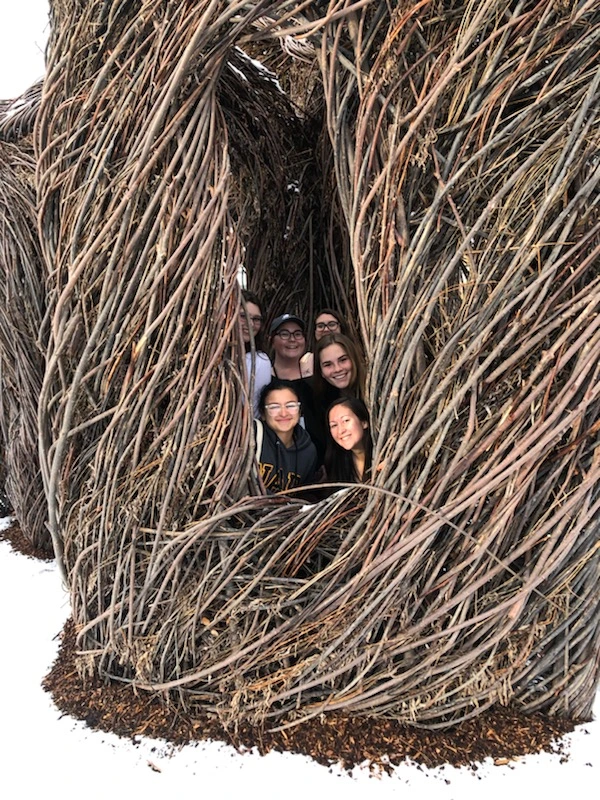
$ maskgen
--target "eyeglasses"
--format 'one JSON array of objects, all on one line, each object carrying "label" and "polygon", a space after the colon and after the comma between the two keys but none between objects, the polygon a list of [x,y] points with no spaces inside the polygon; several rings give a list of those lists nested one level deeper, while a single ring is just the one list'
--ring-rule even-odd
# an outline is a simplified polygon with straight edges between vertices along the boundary
[{"label": "eyeglasses", "polygon": [[252,325],[257,327],[261,325],[263,321],[263,317],[261,316],[250,316],[249,318]]},{"label": "eyeglasses", "polygon": [[320,322],[316,323],[315,329],[318,331],[331,330],[335,330],[339,328],[341,324],[336,320],[326,322]]},{"label": "eyeglasses", "polygon": [[280,331],[277,331],[275,335],[279,336],[281,339],[285,340],[294,339],[299,340],[305,338],[305,334],[302,330],[290,331],[285,329]]},{"label": "eyeglasses", "polygon": [[301,403],[298,401],[290,401],[284,405],[277,403],[266,404],[265,407],[266,412],[270,415],[274,415],[281,412],[283,408],[292,413],[296,413],[300,409]]}]

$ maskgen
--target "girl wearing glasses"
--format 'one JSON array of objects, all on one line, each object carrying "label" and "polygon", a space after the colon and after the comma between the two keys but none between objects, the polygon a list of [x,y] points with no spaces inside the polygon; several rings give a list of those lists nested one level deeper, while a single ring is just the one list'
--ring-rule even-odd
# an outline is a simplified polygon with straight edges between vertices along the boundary
[{"label": "girl wearing glasses", "polygon": [[[242,306],[241,325],[242,336],[245,347],[245,359],[249,392],[250,390],[252,375],[254,379],[253,402],[255,416],[259,416],[259,407],[258,403],[262,389],[271,379],[271,363],[269,357],[263,350],[262,330],[263,316],[260,301],[256,294],[247,290],[242,290],[243,302]],[[253,354],[251,343],[253,337],[255,350]]]},{"label": "girl wearing glasses", "polygon": [[290,382],[302,405],[300,424],[306,429],[317,446],[320,463],[324,461],[324,441],[321,430],[322,426],[316,414],[312,388],[308,381],[303,377],[301,367],[301,359],[306,349],[305,326],[304,321],[296,315],[285,313],[274,319],[270,328],[271,343],[273,350],[273,360],[272,375],[276,378],[286,380]]},{"label": "girl wearing glasses", "polygon": [[328,480],[333,482],[356,483],[365,481],[370,473],[373,443],[371,435],[368,411],[363,401],[354,397],[343,397],[333,402],[327,412],[327,422],[328,438],[325,465]]},{"label": "girl wearing glasses", "polygon": [[[315,344],[326,335],[333,333],[337,333],[348,334],[348,326],[343,316],[336,311],[327,308],[320,311],[315,320],[315,325],[313,335]],[[313,375],[314,371],[314,352],[307,352],[302,357],[300,361],[302,377],[309,377]]]},{"label": "girl wearing glasses", "polygon": [[262,389],[259,400],[260,419],[256,421],[256,441],[259,472],[265,488],[270,493],[283,491],[307,484],[313,481],[318,464],[316,448],[307,432],[300,424],[301,405],[298,394],[293,386],[287,381],[274,379]]},{"label": "girl wearing glasses", "polygon": [[306,349],[305,326],[303,320],[292,314],[284,313],[273,320],[270,329],[270,339],[274,354],[272,372],[275,377],[286,380],[300,380],[302,377],[300,365],[300,360]]}]

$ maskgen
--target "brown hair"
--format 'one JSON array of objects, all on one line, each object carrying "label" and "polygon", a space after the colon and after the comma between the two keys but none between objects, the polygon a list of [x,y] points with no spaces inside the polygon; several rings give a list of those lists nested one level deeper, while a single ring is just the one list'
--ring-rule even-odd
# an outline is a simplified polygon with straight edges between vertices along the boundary
[{"label": "brown hair", "polygon": [[314,351],[317,341],[315,337],[316,331],[316,322],[319,316],[326,314],[334,317],[339,322],[339,332],[349,337],[350,331],[348,324],[344,316],[342,316],[339,312],[329,308],[321,308],[315,316],[311,331],[310,332],[310,340],[309,349]]},{"label": "brown hair", "polygon": [[365,365],[358,347],[354,341],[345,335],[340,333],[331,333],[322,337],[316,344],[314,362],[314,383],[315,389],[318,394],[324,394],[326,380],[324,379],[321,371],[320,358],[321,352],[327,347],[334,344],[338,344],[343,348],[353,364],[354,378],[352,383],[345,391],[346,394],[362,398],[364,394],[365,372]]}]

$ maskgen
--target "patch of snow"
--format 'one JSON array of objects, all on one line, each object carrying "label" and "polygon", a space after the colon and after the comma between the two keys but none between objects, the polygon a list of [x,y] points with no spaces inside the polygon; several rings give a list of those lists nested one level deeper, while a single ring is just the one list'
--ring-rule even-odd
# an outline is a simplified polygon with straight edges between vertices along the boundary
[{"label": "patch of snow", "polygon": [[277,78],[276,74],[267,68],[262,62],[251,57],[242,49],[236,45],[235,49],[238,54],[252,65],[261,73],[263,78],[273,83],[281,94],[285,94]]},{"label": "patch of snow", "polygon": [[3,114],[4,120],[7,120],[15,116],[22,110],[26,108],[29,104],[25,102],[22,98],[19,98],[10,104],[10,105]]},{"label": "patch of snow", "polygon": [[232,64],[229,61],[227,65],[232,72],[240,77],[243,81],[248,82],[248,78],[247,77],[242,71]]}]

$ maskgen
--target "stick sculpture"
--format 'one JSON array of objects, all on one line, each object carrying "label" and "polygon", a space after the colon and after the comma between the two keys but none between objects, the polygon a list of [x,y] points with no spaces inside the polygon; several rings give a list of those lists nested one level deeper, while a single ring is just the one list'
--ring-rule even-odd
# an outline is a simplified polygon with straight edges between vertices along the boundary
[{"label": "stick sculpture", "polygon": [[[81,667],[216,713],[230,726],[244,720],[277,727],[334,710],[389,716],[428,727],[447,726],[498,703],[582,718],[590,713],[599,671],[600,351],[600,158],[600,12],[595,2],[381,2],[377,0],[251,3],[165,0],[143,2],[53,0],[48,65],[35,137],[40,236],[48,277],[45,371],[40,393],[39,428],[50,535],[72,595]],[[256,474],[240,324],[239,271],[265,294],[271,317],[289,302],[305,314],[326,298],[355,319],[369,367],[368,398],[375,440],[372,482],[344,488],[316,504],[262,493]]]}]

